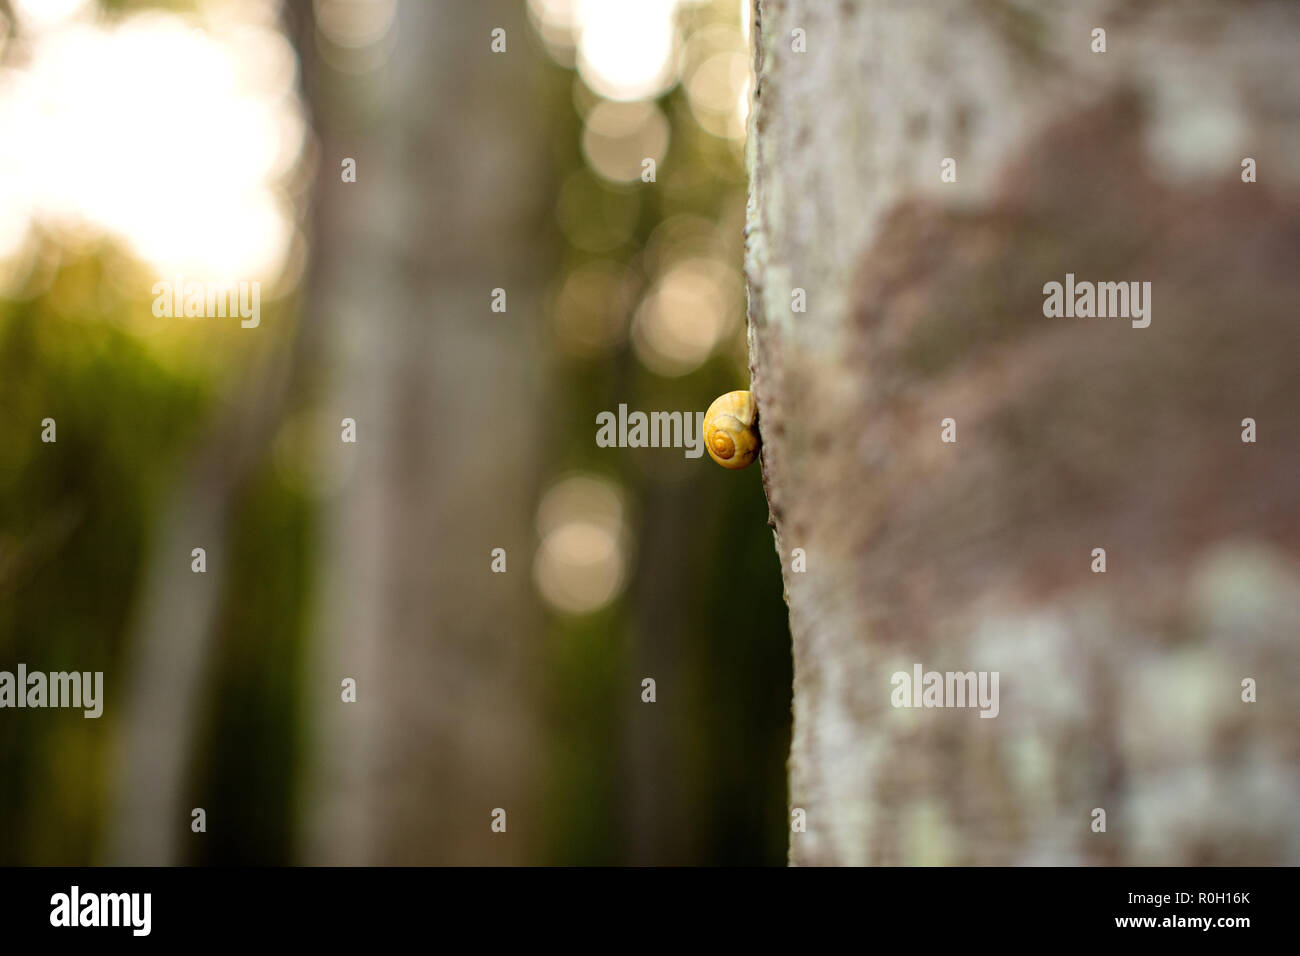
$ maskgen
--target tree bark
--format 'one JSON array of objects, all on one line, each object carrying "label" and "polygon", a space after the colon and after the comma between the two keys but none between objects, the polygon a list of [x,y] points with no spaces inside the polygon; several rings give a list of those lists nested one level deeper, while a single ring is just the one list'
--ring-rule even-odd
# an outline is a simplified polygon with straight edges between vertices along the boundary
[{"label": "tree bark", "polygon": [[[750,130],[751,191],[747,235],[751,364],[764,444],[762,465],[790,611],[795,667],[790,807],[806,811],[806,832],[791,831],[792,864],[1263,864],[1300,862],[1300,732],[1286,702],[1300,674],[1294,623],[1300,616],[1300,400],[1297,256],[1300,252],[1300,134],[1294,112],[1300,65],[1292,54],[1300,11],[1287,4],[945,2],[756,0],[753,12],[756,80]],[[998,671],[1001,708],[992,720],[969,708],[893,707],[894,673]],[[1121,318],[1046,318],[1044,284],[1077,280],[1151,283],[1149,327]],[[1258,702],[1243,702],[1243,679],[1258,681]],[[806,549],[807,572],[792,570],[793,548]],[[1258,182],[1242,181],[1245,158],[1257,161]],[[1244,418],[1257,422],[1258,441],[1242,441]],[[792,290],[804,289],[807,312],[792,310]],[[1094,52],[1094,28],[1106,29],[1106,52]],[[952,418],[957,441],[943,442],[941,421]],[[956,182],[942,181],[944,159],[955,159]]]}]

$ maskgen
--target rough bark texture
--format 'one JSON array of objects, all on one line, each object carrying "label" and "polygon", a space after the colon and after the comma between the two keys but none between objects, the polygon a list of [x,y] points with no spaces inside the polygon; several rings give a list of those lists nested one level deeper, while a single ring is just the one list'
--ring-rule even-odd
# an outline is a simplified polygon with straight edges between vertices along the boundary
[{"label": "rough bark texture", "polygon": [[[1070,3],[759,0],[754,9],[756,84],[751,122],[748,245],[752,372],[764,441],[763,468],[790,609],[795,665],[790,805],[807,811],[807,831],[791,833],[792,864],[1300,863],[1300,735],[1292,707],[1300,671],[1295,622],[1300,619],[1300,337],[1296,315],[1300,245],[1300,63],[1294,56],[1300,13],[1292,4]],[[1044,318],[1043,285],[1069,273],[1084,281],[1151,281],[1151,326],[1140,330],[1124,319]],[[982,720],[973,709],[893,708],[891,674],[924,670],[1000,672],[1000,715]],[[1258,161],[1259,182],[1241,182],[1242,158]],[[807,550],[807,573],[791,572],[791,549]],[[940,182],[943,158],[956,159],[957,183]],[[1258,680],[1258,703],[1243,703],[1241,681]],[[1092,548],[1107,549],[1107,573],[1092,572]],[[957,443],[941,442],[942,419],[956,419]],[[1106,29],[1107,53],[1091,51],[1093,27]],[[1241,441],[1245,417],[1258,422],[1258,443]],[[806,289],[807,313],[791,311],[793,288]],[[1092,832],[1093,808],[1107,811],[1107,832]],[[807,52],[792,51],[793,30],[805,30]]]}]

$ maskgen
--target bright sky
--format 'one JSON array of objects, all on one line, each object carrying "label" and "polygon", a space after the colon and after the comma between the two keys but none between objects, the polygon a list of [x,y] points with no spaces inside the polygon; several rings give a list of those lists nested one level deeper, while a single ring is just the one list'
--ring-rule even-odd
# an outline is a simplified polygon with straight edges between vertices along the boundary
[{"label": "bright sky", "polygon": [[[36,226],[71,240],[116,236],[162,276],[213,282],[274,281],[288,260],[294,237],[294,210],[284,188],[305,144],[305,122],[296,89],[296,61],[291,47],[276,26],[279,0],[203,0],[198,17],[159,12],[141,12],[117,21],[104,20],[91,0],[11,0],[17,28],[0,25],[0,261],[20,255]],[[569,46],[583,82],[608,102],[651,100],[677,83],[681,42],[675,22],[677,8],[700,0],[529,0],[545,35]],[[393,24],[392,0],[315,0],[321,24],[336,41],[377,44]],[[619,154],[632,147],[637,157],[663,152],[640,143],[596,142],[593,157],[607,160],[603,174],[620,178],[640,173],[639,159],[631,174],[618,166]],[[736,96],[736,87],[704,82],[725,72],[716,65],[692,78],[693,103]],[[704,109],[700,116],[714,132],[736,134],[735,120],[728,128]]]},{"label": "bright sky", "polygon": [[302,150],[306,128],[296,90],[296,60],[290,45],[275,27],[273,0],[212,4],[211,15],[202,20],[155,12],[136,14],[114,23],[99,20],[95,6],[80,0],[13,0],[18,35],[7,40],[0,72],[0,222],[0,259],[17,254],[34,225],[74,238],[107,234],[119,238],[167,279],[177,275],[200,281],[274,280],[286,261],[293,236],[293,209],[283,187]]}]

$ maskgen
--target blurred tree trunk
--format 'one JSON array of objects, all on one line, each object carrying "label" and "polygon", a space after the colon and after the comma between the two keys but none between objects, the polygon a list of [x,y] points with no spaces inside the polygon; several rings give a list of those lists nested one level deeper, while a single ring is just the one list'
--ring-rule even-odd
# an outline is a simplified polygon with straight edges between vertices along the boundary
[{"label": "blurred tree trunk", "polygon": [[[318,667],[309,678],[313,747],[306,854],[309,863],[458,863],[525,862],[536,831],[531,784],[535,716],[533,655],[540,629],[529,575],[542,400],[535,317],[542,266],[536,254],[548,189],[541,139],[527,93],[535,63],[521,4],[405,1],[384,41],[387,57],[378,71],[353,75],[330,69],[309,34],[300,38],[322,150],[309,303],[328,374],[321,423],[340,484],[326,503],[326,536],[318,608]],[[506,548],[508,573],[491,574],[491,550]],[[490,52],[491,30],[507,30],[508,53]],[[340,421],[356,419],[357,444],[342,444]],[[357,161],[357,183],[339,181],[344,157]],[[507,810],[507,833],[490,831],[494,808]],[[357,681],[357,703],[341,702],[341,681]],[[495,288],[507,290],[507,313],[490,311]]]},{"label": "blurred tree trunk", "polygon": [[[1300,727],[1284,703],[1300,675],[1294,623],[1300,616],[1300,393],[1296,258],[1300,255],[1300,136],[1293,107],[1300,76],[1293,50],[1300,10],[1288,4],[958,2],[756,0],[748,251],[752,368],[764,439],[763,469],[791,616],[795,665],[790,807],[806,810],[807,830],[790,834],[793,864],[979,863],[1295,863],[1300,861]],[[1073,273],[1079,281],[1151,281],[1149,328],[1121,319],[1045,318],[1043,286]],[[1000,672],[1000,712],[891,707],[892,674],[923,670]],[[1258,703],[1242,702],[1243,679],[1258,680]],[[1258,182],[1242,182],[1244,158],[1258,162]],[[1242,442],[1244,418],[1257,421],[1258,442]],[[806,549],[807,572],[792,571],[792,549]],[[941,442],[941,421],[954,419],[957,442]],[[1106,29],[1107,52],[1093,52],[1094,28]],[[955,159],[956,182],[940,180],[944,159]],[[1095,807],[1106,810],[1106,833],[1092,831]],[[806,291],[807,312],[792,310],[792,290]],[[1106,573],[1094,573],[1094,548],[1106,549]]]}]

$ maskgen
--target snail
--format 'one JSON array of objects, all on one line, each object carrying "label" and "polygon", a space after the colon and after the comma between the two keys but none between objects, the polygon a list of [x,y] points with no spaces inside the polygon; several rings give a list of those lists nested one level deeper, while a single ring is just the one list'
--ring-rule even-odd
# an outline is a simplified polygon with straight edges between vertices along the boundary
[{"label": "snail", "polygon": [[759,454],[760,438],[757,426],[757,408],[751,391],[738,390],[721,395],[709,407],[704,418],[704,435],[706,447],[711,458],[720,465],[729,469],[743,469],[752,463]]}]

